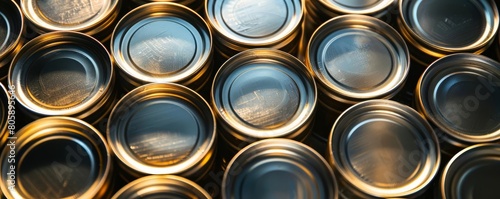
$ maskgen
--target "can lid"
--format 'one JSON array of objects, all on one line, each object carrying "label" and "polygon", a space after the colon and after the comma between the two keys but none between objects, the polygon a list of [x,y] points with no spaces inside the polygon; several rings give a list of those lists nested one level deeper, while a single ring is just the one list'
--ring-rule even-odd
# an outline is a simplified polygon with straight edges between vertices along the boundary
[{"label": "can lid", "polygon": [[128,167],[145,174],[180,174],[188,171],[203,161],[206,155],[210,153],[214,145],[216,128],[214,116],[207,102],[199,95],[187,87],[175,84],[162,84],[152,83],[137,88],[126,94],[116,105],[112,111],[108,121],[107,132],[108,143],[118,158]]},{"label": "can lid", "polygon": [[499,15],[494,0],[442,0],[438,1],[408,0],[402,0],[400,3],[400,14],[406,28],[415,39],[432,48],[449,52],[463,52],[469,50],[476,50],[483,47],[488,44],[496,34],[499,24]]},{"label": "can lid", "polygon": [[114,74],[111,57],[105,47],[98,41],[82,33],[66,31],[61,31],[44,34],[28,42],[14,58],[10,69],[8,78],[10,83],[15,86],[18,102],[28,109],[36,113],[43,115],[60,115],[73,116],[82,113],[97,104],[109,91],[112,87],[112,83],[114,78]]},{"label": "can lid", "polygon": [[47,30],[55,30],[78,31],[85,30],[95,26],[104,20],[117,10],[119,0],[99,0],[77,1],[67,1],[57,0],[53,1],[31,0],[21,0],[20,3],[24,15],[33,23]]},{"label": "can lid", "polygon": [[[2,160],[2,180],[1,187],[4,194],[9,198],[97,198],[107,184],[111,173],[111,154],[104,139],[96,129],[89,124],[77,119],[66,117],[47,117],[35,121],[20,129],[16,134],[15,146],[16,156],[15,168],[16,182],[14,189],[8,189],[6,182],[8,182],[11,163]],[[11,147],[4,147],[1,158],[9,159]]]},{"label": "can lid", "polygon": [[112,197],[113,199],[132,198],[188,198],[207,199],[211,199],[211,197],[205,190],[195,183],[185,178],[177,176],[169,175],[151,175],[149,176],[143,177],[135,180],[129,183],[122,188]]},{"label": "can lid", "polygon": [[290,0],[286,1],[280,0],[248,0],[208,0],[205,4],[207,17],[213,28],[219,32],[221,37],[225,37],[235,43],[250,46],[264,46],[274,44],[286,38],[298,29],[302,21],[304,10],[303,0]]},{"label": "can lid", "polygon": [[311,68],[319,82],[329,91],[339,96],[339,100],[351,104],[367,99],[382,98],[387,98],[394,95],[403,85],[409,71],[409,54],[408,49],[403,39],[394,29],[384,22],[373,17],[360,15],[345,15],[331,19],[326,22],[317,29],[313,35],[308,47],[307,54],[307,65]]},{"label": "can lid", "polygon": [[338,186],[335,180],[334,174],[331,168],[323,157],[306,145],[293,140],[276,138],[258,141],[242,149],[230,162],[224,174],[222,185],[222,198],[303,198],[334,199],[338,198]]},{"label": "can lid", "polygon": [[198,71],[205,67],[211,56],[212,48],[211,33],[208,26],[202,18],[192,10],[184,6],[172,3],[164,2],[158,2],[141,6],[133,10],[124,16],[115,28],[111,41],[112,53],[117,63],[127,74],[144,82],[152,82],[163,83],[178,82],[196,76]]},{"label": "can lid", "polygon": [[14,0],[3,0],[0,1],[2,5],[0,8],[0,64],[6,56],[11,53],[11,52],[17,45],[20,41],[22,37],[22,32],[24,29],[24,18],[19,7]]},{"label": "can lid", "polygon": [[394,4],[395,0],[316,0],[323,4],[326,7],[330,9],[341,13],[354,14],[371,14],[375,13],[380,12],[388,8],[389,6]]},{"label": "can lid", "polygon": [[443,170],[440,187],[441,189],[441,194],[444,199],[449,198],[462,198],[466,199],[489,198],[500,198],[500,191],[498,188],[498,181],[500,178],[500,155],[500,144],[477,144],[462,150],[451,159]]},{"label": "can lid", "polygon": [[294,133],[309,120],[312,115],[316,101],[316,86],[312,77],[301,62],[291,55],[278,50],[268,49],[250,49],[235,55],[222,65],[216,75],[212,89],[212,99],[216,112],[224,121],[241,134],[254,138],[287,137]]},{"label": "can lid", "polygon": [[448,134],[457,139],[471,143],[478,143],[494,141],[500,139],[500,100],[500,63],[484,56],[472,54],[455,54],[441,58],[430,65],[423,74],[418,84],[416,97],[423,113],[427,118]]},{"label": "can lid", "polygon": [[390,100],[370,100],[354,105],[341,114],[333,126],[328,145],[328,155],[334,166],[345,180],[358,189],[372,196],[386,198],[390,198],[410,196],[417,193],[428,185],[437,173],[440,160],[440,154],[438,140],[428,122],[414,110],[409,107]]}]

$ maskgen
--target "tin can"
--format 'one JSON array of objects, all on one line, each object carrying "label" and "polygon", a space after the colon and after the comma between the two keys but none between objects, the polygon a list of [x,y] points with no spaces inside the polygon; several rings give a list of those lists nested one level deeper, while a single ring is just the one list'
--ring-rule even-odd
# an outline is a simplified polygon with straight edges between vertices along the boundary
[{"label": "tin can", "polygon": [[25,0],[21,0],[20,3],[22,11],[30,23],[30,27],[37,33],[42,34],[53,31],[78,31],[93,36],[101,41],[105,41],[109,40],[111,31],[118,16],[121,0],[96,0],[82,1],[78,0],[58,1]]},{"label": "tin can", "polygon": [[340,178],[341,190],[344,198],[415,198],[424,193],[435,176],[439,168],[440,162],[439,144],[437,138],[428,122],[418,112],[407,106],[390,100],[379,99],[366,101],[357,104],[344,111],[336,121],[331,132],[328,145],[328,159]]},{"label": "tin can", "polygon": [[131,179],[153,174],[173,174],[182,176],[196,181],[201,179],[210,169],[214,161],[216,142],[216,127],[215,118],[211,109],[207,102],[193,90],[177,84],[165,84],[154,83],[141,86],[126,94],[115,106],[108,121],[107,132],[108,143],[119,161],[119,166],[127,173],[122,177]]},{"label": "tin can", "polygon": [[500,164],[500,144],[479,144],[468,147],[456,154],[444,169],[441,178],[440,188],[441,192],[441,198],[445,199],[456,198],[500,198],[500,192],[498,188],[498,179],[500,179],[500,171],[498,168]]},{"label": "tin can", "polygon": [[312,124],[316,101],[316,85],[312,76],[303,63],[288,53],[273,49],[251,49],[240,53],[227,60],[217,73],[215,77],[211,92],[212,105],[221,127],[221,135],[231,150],[226,153],[230,156],[247,145],[258,140],[270,138],[288,138],[303,141],[309,134]]},{"label": "tin can", "polygon": [[211,71],[212,55],[212,37],[210,29],[202,17],[187,7],[178,4],[162,2],[145,4],[133,10],[121,19],[115,29],[111,41],[111,52],[117,63],[127,91],[147,83],[179,83],[198,90],[208,82]]},{"label": "tin can", "polygon": [[432,123],[438,127],[442,133],[439,137],[442,142],[442,152],[449,156],[453,156],[457,152],[466,147],[475,144],[489,142],[496,142],[500,141],[500,91],[500,63],[481,55],[463,53],[450,55],[437,60],[428,67],[420,79],[415,91],[418,110]]},{"label": "tin can", "polygon": [[147,198],[151,197],[158,198],[188,198],[207,199],[211,199],[210,195],[202,188],[195,183],[185,178],[177,176],[171,175],[152,175],[137,179],[120,189],[112,198],[115,199],[142,198]]},{"label": "tin can", "polygon": [[205,0],[132,0],[133,3],[138,6],[149,3],[160,2],[169,2],[181,4],[186,6],[194,10],[199,13],[203,11],[204,1]]},{"label": "tin can", "polygon": [[19,7],[15,1],[11,0],[1,0],[0,3],[2,5],[0,8],[0,80],[4,80],[7,75],[9,66],[12,59],[19,51],[23,44],[22,32],[24,31],[24,18]]},{"label": "tin can", "polygon": [[10,135],[8,129],[7,130],[9,118],[8,112],[9,114],[9,104],[10,106],[9,100],[11,100],[9,94],[3,85],[3,84],[0,83],[0,134],[0,148],[4,148],[8,136]]},{"label": "tin can", "polygon": [[217,51],[223,59],[227,59],[236,54],[245,50],[253,48],[270,48],[279,49],[292,54],[297,54],[298,46],[301,34],[301,22],[303,21],[304,9],[304,0],[288,0],[284,1],[274,0],[231,0],[227,1],[221,0],[207,0],[205,3],[205,9],[206,17],[214,33],[214,41],[216,45]]},{"label": "tin can", "polygon": [[399,4],[400,12],[398,23],[399,30],[409,44],[412,58],[424,65],[428,65],[437,59],[453,53],[472,53],[479,54],[485,51],[493,41],[499,25],[499,16],[497,7],[495,1],[491,0],[450,0],[432,1],[410,0],[401,0]]},{"label": "tin can", "polygon": [[85,120],[90,123],[96,123],[104,117],[110,110],[115,100],[113,89],[115,76],[111,57],[105,47],[98,41],[91,37],[81,33],[66,31],[58,31],[42,35],[28,42],[13,59],[8,78],[9,83],[15,87],[16,99],[22,106],[27,114],[34,118],[46,116],[69,116]]},{"label": "tin can", "polygon": [[222,184],[222,199],[235,198],[303,198],[334,199],[338,199],[338,189],[334,174],[325,159],[309,147],[299,142],[287,139],[275,139],[277,138],[258,141],[242,149],[230,162],[228,168],[225,172]]},{"label": "tin can", "polygon": [[408,75],[410,59],[408,49],[402,37],[388,24],[373,17],[361,15],[344,15],[332,19],[321,25],[314,33],[308,45],[306,56],[306,65],[313,73],[318,84],[319,102],[318,121],[319,125],[326,126],[318,132],[325,137],[331,126],[340,113],[349,107],[361,101],[372,99],[389,99],[396,95],[403,87]]},{"label": "tin can", "polygon": [[77,119],[66,117],[47,117],[35,121],[16,132],[16,139],[9,139],[8,143],[3,150],[1,157],[7,161],[2,161],[1,188],[7,198],[103,198],[107,192],[112,171],[112,157],[104,138],[98,131],[89,124]]}]

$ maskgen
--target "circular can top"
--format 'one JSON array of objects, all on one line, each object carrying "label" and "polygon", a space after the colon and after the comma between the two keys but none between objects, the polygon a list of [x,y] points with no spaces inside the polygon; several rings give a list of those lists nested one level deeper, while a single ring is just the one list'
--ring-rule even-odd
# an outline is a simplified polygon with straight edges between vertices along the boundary
[{"label": "circular can top", "polygon": [[469,54],[454,54],[442,58],[431,64],[422,75],[417,86],[416,95],[417,103],[424,115],[441,129],[448,134],[455,138],[468,143],[474,143],[491,142],[500,139],[500,96],[500,63],[481,55]]},{"label": "circular can top", "polygon": [[316,86],[313,78],[302,63],[290,54],[275,49],[251,49],[238,54],[226,61],[216,74],[211,93],[214,109],[224,122],[237,131],[238,137],[262,138],[285,137],[289,138],[295,136],[297,132],[312,116],[316,101]]},{"label": "circular can top", "polygon": [[105,20],[116,11],[119,4],[119,0],[90,0],[86,1],[72,0],[52,0],[48,1],[44,0],[21,0],[20,3],[22,10],[27,19],[36,25],[50,31],[60,30],[71,31],[79,31],[86,30],[95,26]]},{"label": "circular can top", "polygon": [[383,11],[392,5],[394,5],[396,0],[315,0],[320,2],[325,7],[329,9],[340,13],[353,14],[370,14],[377,13]]},{"label": "circular can top", "polygon": [[66,31],[58,31],[41,35],[27,43],[14,58],[12,62],[8,77],[11,84],[15,86],[16,98],[20,104],[31,111],[41,115],[55,115],[76,116],[95,106],[111,91],[114,78],[114,72],[111,58],[105,47],[98,41],[82,33]]},{"label": "circular can top", "polygon": [[0,64],[2,64],[4,58],[6,58],[14,49],[20,41],[22,37],[22,32],[24,29],[24,18],[19,7],[15,1],[11,0],[1,0],[0,2],[2,6],[0,8]]},{"label": "circular can top", "polygon": [[202,17],[189,8],[178,4],[163,2],[145,4],[133,10],[124,16],[116,26],[111,41],[111,52],[119,67],[129,75],[144,82],[169,83],[184,81],[194,78],[201,69],[205,67],[210,60],[212,49],[211,33],[208,26]]},{"label": "circular can top", "polygon": [[479,199],[500,198],[500,191],[498,187],[500,176],[500,148],[500,144],[477,144],[464,149],[455,155],[448,163],[444,169],[443,172],[440,185],[442,199],[452,198],[469,199]]},{"label": "circular can top", "polygon": [[417,194],[429,184],[438,171],[440,160],[440,153],[438,140],[428,122],[414,110],[409,107],[390,100],[369,100],[357,104],[344,111],[336,121],[332,129],[328,145],[328,155],[333,166],[348,183],[367,194],[375,197],[390,198],[407,197]]},{"label": "circular can top", "polygon": [[230,162],[224,174],[222,185],[222,198],[225,199],[233,198],[237,199],[264,198],[303,198],[334,199],[338,198],[338,186],[335,180],[333,171],[326,161],[319,154],[309,147],[299,142],[287,139],[274,138],[259,141],[249,145],[236,154]]},{"label": "circular can top", "polygon": [[[109,186],[112,166],[111,154],[101,134],[91,125],[80,120],[67,117],[47,117],[35,121],[20,129],[16,134],[17,140],[9,140],[0,157],[7,161],[2,161],[2,178],[1,189],[7,198],[101,198],[105,187]],[[13,190],[9,188],[8,179],[12,179],[13,174],[16,182]],[[13,148],[15,151],[15,163],[6,160],[11,159]],[[15,142],[15,147],[13,147],[12,142]],[[11,169],[14,164],[16,169]]]},{"label": "circular can top", "polygon": [[420,47],[425,53],[432,54],[436,50],[450,53],[457,52],[476,51],[490,44],[496,33],[499,25],[499,14],[494,0],[442,0],[436,1],[414,0],[402,0],[400,3],[400,17],[403,21],[403,25],[409,33],[413,39],[422,44],[413,44],[431,47],[431,50]]},{"label": "circular can top", "polygon": [[119,190],[112,198],[113,199],[145,198],[186,198],[207,199],[211,199],[211,197],[205,190],[195,183],[185,178],[177,176],[169,175],[151,175],[149,176],[143,177],[135,180],[129,183]]},{"label": "circular can top", "polygon": [[154,83],[141,86],[126,94],[116,105],[112,111],[108,121],[107,132],[108,143],[120,161],[130,168],[144,174],[185,174],[201,164],[205,164],[207,154],[211,154],[215,143],[216,133],[216,125],[213,113],[208,104],[201,96],[189,88],[175,84],[163,84]]},{"label": "circular can top", "polygon": [[321,25],[314,33],[307,49],[306,62],[307,66],[312,70],[319,83],[325,87],[330,94],[336,96],[337,100],[345,103],[352,104],[362,100],[378,98],[389,98],[395,95],[402,87],[409,71],[409,61],[410,61],[408,49],[403,39],[394,29],[384,22],[373,17],[361,15],[345,15],[331,19]]},{"label": "circular can top", "polygon": [[269,46],[277,43],[285,39],[299,28],[302,21],[304,10],[304,5],[303,0],[206,0],[205,6],[207,17],[213,28],[219,32],[221,37],[226,38],[236,44],[242,44],[246,46]]}]

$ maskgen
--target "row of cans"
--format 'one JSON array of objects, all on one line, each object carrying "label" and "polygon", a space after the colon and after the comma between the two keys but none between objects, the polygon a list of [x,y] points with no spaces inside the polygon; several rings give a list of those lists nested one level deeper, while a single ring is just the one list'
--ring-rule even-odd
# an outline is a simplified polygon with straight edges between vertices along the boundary
[{"label": "row of cans", "polygon": [[[13,60],[7,75],[23,114],[33,118],[52,116],[69,116],[73,118],[44,118],[29,124],[21,130],[16,148],[20,177],[14,193],[3,184],[2,189],[8,197],[31,198],[71,197],[94,198],[111,194],[108,188],[112,173],[129,182],[140,177],[139,184],[148,184],[142,175],[176,174],[202,184],[214,171],[217,154],[222,154],[224,177],[219,189],[223,198],[314,198],[423,197],[436,181],[438,172],[443,172],[437,194],[449,199],[467,195],[494,197],[494,181],[487,178],[498,174],[498,145],[485,143],[499,143],[500,63],[479,54],[489,48],[498,32],[498,11],[494,1],[384,1],[369,12],[333,11],[336,14],[318,15],[332,7],[313,1],[203,1],[205,18],[192,1],[185,4],[199,11],[174,3],[151,3],[134,8],[118,21],[121,1],[77,1],[61,6],[52,2],[21,1],[21,9],[12,1],[2,2],[2,15],[7,19],[7,44],[0,57],[3,63]],[[427,68],[415,86],[415,107],[419,113],[404,105],[382,99],[393,99],[404,87],[410,73],[410,66]],[[327,149],[315,152],[305,145],[289,140],[268,138],[285,138],[304,141],[314,133],[327,141]],[[30,29],[42,34],[23,45],[24,18],[29,19]],[[387,20],[395,6],[401,12],[395,28],[376,17]],[[161,190],[163,176],[151,181],[146,190]],[[11,169],[6,162],[1,168],[7,180]],[[79,119],[94,125],[107,122],[101,132]],[[7,144],[2,158],[6,160],[11,150]],[[200,198],[207,196],[203,190],[192,194]],[[90,176],[88,186],[81,185],[81,180]],[[209,90],[205,100],[199,93]],[[373,16],[347,15],[343,13],[366,14]],[[338,1],[345,7],[352,1]],[[48,154],[54,154],[54,159],[45,160]],[[221,60],[225,63],[220,66],[213,63]],[[188,187],[193,183],[186,182],[181,186]],[[121,97],[120,88],[127,94]],[[135,192],[117,191],[123,194]]]}]

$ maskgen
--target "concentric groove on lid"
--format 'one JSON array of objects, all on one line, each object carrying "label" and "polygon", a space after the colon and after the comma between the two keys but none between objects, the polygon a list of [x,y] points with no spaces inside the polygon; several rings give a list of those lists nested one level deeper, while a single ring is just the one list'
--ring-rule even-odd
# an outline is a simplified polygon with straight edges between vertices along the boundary
[{"label": "concentric groove on lid", "polygon": [[395,0],[317,0],[321,3],[326,7],[341,13],[352,14],[372,14],[383,11],[389,7],[389,6],[394,5]]}]

